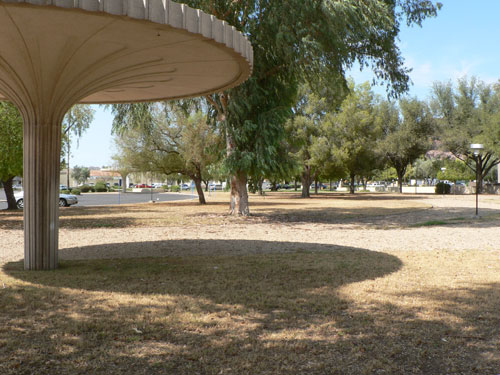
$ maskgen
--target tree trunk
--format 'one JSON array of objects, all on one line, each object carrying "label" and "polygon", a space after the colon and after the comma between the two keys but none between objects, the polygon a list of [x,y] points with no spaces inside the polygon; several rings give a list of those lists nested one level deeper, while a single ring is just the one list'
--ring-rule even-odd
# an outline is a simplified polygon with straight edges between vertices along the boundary
[{"label": "tree trunk", "polygon": [[398,183],[399,193],[402,194],[403,181],[404,177],[404,171],[399,171],[399,170],[397,171],[398,177]]},{"label": "tree trunk", "polygon": [[200,177],[196,176],[190,176],[193,180],[195,183],[196,188],[199,198],[199,203],[202,204],[206,204],[206,201],[204,196],[204,192],[201,183],[202,185],[202,180]]},{"label": "tree trunk", "polygon": [[317,196],[318,192],[318,182],[317,178],[314,179],[315,187],[315,193]]},{"label": "tree trunk", "polygon": [[264,191],[263,190],[263,179],[260,179],[257,184],[258,191],[261,196],[265,195]]},{"label": "tree trunk", "polygon": [[209,192],[209,181],[207,180],[208,181],[204,181],[205,185],[205,192]]},{"label": "tree trunk", "polygon": [[301,175],[302,189],[301,197],[304,198],[310,198],[310,185],[312,180],[311,175],[311,167],[309,166],[304,166],[304,170]]},{"label": "tree trunk", "polygon": [[295,179],[294,182],[294,190],[297,191],[298,190],[298,186],[297,179]]},{"label": "tree trunk", "polygon": [[362,180],[363,190],[366,191],[367,189],[367,178],[362,177],[361,182]]},{"label": "tree trunk", "polygon": [[126,184],[127,186],[126,179],[128,174],[121,174],[122,180],[122,192],[125,193],[127,192],[127,188]]},{"label": "tree trunk", "polygon": [[69,135],[68,136],[68,144],[67,161],[67,189],[70,190],[70,143],[71,141]]},{"label": "tree trunk", "polygon": [[235,215],[241,215],[248,216],[250,212],[249,209],[248,194],[246,185],[247,181],[247,176],[245,172],[240,171],[233,176],[232,175],[231,182],[230,211],[230,214]]},{"label": "tree trunk", "polygon": [[355,192],[355,174],[350,174],[350,186],[349,188],[350,194],[354,194]]},{"label": "tree trunk", "polygon": [[5,181],[2,181],[2,185],[3,184],[8,206],[7,210],[12,210],[17,209],[17,208],[16,200],[14,196],[13,185],[13,177]]},{"label": "tree trunk", "polygon": [[[247,187],[247,176],[244,171],[238,170],[231,178],[230,208],[230,214],[235,216],[240,215],[248,216],[250,214],[249,207]],[[229,130],[229,126],[226,122],[226,152],[228,157],[231,156],[236,148],[236,145],[232,135]]]}]

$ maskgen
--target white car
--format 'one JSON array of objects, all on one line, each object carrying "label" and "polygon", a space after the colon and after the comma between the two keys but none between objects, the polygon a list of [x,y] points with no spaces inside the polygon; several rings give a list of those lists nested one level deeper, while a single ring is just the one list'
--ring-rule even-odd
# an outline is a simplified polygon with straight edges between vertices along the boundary
[{"label": "white car", "polygon": [[[70,206],[78,203],[78,199],[77,196],[69,194],[61,194],[63,193],[59,194],[59,206],[62,207],[68,207]],[[21,209],[24,208],[24,192],[22,191],[14,194],[16,201],[17,208]]]}]

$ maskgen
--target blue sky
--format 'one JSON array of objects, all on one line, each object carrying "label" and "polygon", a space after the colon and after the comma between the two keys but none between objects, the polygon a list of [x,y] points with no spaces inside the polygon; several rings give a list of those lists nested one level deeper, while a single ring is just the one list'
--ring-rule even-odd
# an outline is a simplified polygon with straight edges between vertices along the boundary
[{"label": "blue sky", "polygon": [[[489,83],[497,81],[500,77],[500,0],[441,0],[443,7],[437,18],[424,21],[422,28],[416,27],[404,28],[400,35],[400,47],[407,67],[414,69],[410,75],[413,85],[408,94],[424,100],[429,97],[431,85],[435,81],[453,81],[464,76],[475,76]],[[71,165],[95,166],[99,167],[113,163],[111,157],[115,151],[111,131],[112,115],[96,105],[95,120],[79,142],[79,146],[74,143]],[[357,83],[373,79],[369,71],[360,72],[356,68],[350,73]],[[384,87],[378,87],[374,91],[385,95]]]}]

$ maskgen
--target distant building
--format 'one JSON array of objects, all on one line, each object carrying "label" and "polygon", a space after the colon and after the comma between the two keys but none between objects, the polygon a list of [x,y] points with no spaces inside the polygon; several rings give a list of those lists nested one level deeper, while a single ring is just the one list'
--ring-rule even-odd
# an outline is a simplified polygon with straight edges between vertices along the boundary
[{"label": "distant building", "polygon": [[121,175],[117,172],[109,169],[90,169],[90,176],[88,181],[94,183],[98,181],[103,181],[110,184],[112,186],[116,184],[118,186],[122,186],[122,179]]}]

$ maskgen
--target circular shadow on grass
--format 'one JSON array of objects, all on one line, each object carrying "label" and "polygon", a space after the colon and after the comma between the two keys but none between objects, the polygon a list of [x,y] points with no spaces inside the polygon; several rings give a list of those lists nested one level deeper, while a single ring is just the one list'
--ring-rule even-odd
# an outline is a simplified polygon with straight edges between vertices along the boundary
[{"label": "circular shadow on grass", "polygon": [[[399,270],[403,264],[397,257],[383,253],[356,248],[321,244],[243,240],[173,240],[135,243],[125,243],[61,250],[62,256],[79,255],[84,258],[90,254],[98,254],[102,257],[127,253],[127,246],[142,246],[141,255],[155,254],[159,257],[69,260],[62,260],[57,271],[24,271],[21,262],[6,263],[3,270],[14,278],[43,286],[135,294],[178,295],[207,298],[216,303],[239,304],[260,309],[289,308],[293,305],[315,304],[324,305],[336,294],[336,290],[342,285],[380,277]],[[186,255],[180,256],[179,249],[191,249],[180,252]],[[138,255],[134,250],[128,253]]]}]

